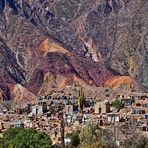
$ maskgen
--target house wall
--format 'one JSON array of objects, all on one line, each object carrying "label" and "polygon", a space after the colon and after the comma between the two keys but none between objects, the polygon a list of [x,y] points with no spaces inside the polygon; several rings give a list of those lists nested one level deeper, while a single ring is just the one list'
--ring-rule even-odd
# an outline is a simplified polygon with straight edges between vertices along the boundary
[{"label": "house wall", "polygon": [[98,114],[102,113],[106,113],[110,112],[110,104],[101,102],[97,102],[95,106],[95,113]]},{"label": "house wall", "polygon": [[131,112],[134,114],[145,114],[145,110],[139,109],[135,109]]},{"label": "house wall", "polygon": [[66,105],[66,113],[69,114],[73,114],[73,106],[72,105],[68,105],[67,107]]},{"label": "house wall", "polygon": [[130,99],[123,99],[120,101],[124,102],[124,105],[127,106],[132,105],[132,100]]},{"label": "house wall", "polygon": [[120,121],[120,117],[117,115],[111,114],[113,115],[108,115],[107,117],[107,121],[110,122],[114,123],[112,122],[116,121],[114,122],[119,122]]},{"label": "house wall", "polygon": [[37,106],[33,106],[32,109],[32,114],[37,115],[39,115],[43,113],[43,107],[41,106],[35,105]]}]

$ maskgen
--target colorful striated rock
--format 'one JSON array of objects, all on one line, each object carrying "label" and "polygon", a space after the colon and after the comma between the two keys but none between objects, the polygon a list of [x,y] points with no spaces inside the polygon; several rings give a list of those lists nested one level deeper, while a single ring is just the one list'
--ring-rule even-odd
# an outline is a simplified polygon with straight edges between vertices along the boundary
[{"label": "colorful striated rock", "polygon": [[[59,0],[47,1],[17,0],[13,1],[7,0],[0,0],[0,83],[1,95],[5,99],[12,99],[12,89],[18,83],[36,95],[46,92],[46,86],[53,87],[71,85],[80,82],[80,84],[84,83],[95,86],[108,85],[112,87],[120,87],[124,80],[131,80],[126,83],[133,86],[131,90],[134,91],[139,91],[143,90],[142,85],[148,88],[148,61],[147,28],[148,24],[147,19],[148,14],[147,13],[148,4],[147,0],[134,0],[130,1],[120,0],[75,0]],[[50,79],[47,81],[47,76]],[[49,84],[51,80],[53,83]]]}]

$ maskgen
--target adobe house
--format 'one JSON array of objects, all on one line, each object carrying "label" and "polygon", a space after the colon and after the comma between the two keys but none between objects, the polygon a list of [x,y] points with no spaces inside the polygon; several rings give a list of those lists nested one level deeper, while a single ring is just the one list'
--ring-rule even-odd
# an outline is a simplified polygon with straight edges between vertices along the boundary
[{"label": "adobe house", "polygon": [[128,106],[132,105],[133,101],[134,100],[130,97],[125,97],[120,100],[124,103],[124,106]]},{"label": "adobe house", "polygon": [[145,100],[141,101],[142,108],[143,107],[144,107],[148,108],[148,100]]},{"label": "adobe house", "polygon": [[132,114],[136,114],[137,115],[141,114],[145,114],[147,109],[148,108],[142,107],[133,107],[131,110]]},{"label": "adobe house", "polygon": [[141,100],[148,100],[148,93],[135,93],[137,94],[134,93],[130,95],[130,98],[136,101]]},{"label": "adobe house", "polygon": [[140,131],[148,131],[148,126],[146,126],[142,125],[141,127],[140,125]]},{"label": "adobe house", "polygon": [[24,122],[24,125],[27,129],[28,127],[31,128],[33,127],[33,123],[32,119],[28,118],[26,118]]},{"label": "adobe house", "polygon": [[148,133],[148,120],[142,120],[143,124],[139,127],[140,129],[140,131],[147,131]]},{"label": "adobe house", "polygon": [[95,106],[95,113],[98,114],[109,113],[110,111],[111,104],[107,101],[102,101],[104,102],[97,102]]},{"label": "adobe house", "polygon": [[148,100],[139,100],[135,102],[132,109],[130,110],[132,110],[132,114],[146,114],[148,110]]},{"label": "adobe house", "polygon": [[118,96],[117,94],[115,98],[118,99],[124,99],[126,96],[123,94],[118,94]]}]

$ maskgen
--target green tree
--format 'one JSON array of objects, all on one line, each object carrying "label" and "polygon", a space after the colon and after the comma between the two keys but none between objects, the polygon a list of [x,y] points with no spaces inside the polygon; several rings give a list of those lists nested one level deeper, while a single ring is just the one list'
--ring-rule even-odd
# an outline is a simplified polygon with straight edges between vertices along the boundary
[{"label": "green tree", "polygon": [[0,137],[0,148],[5,148],[6,147],[5,144],[4,140]]},{"label": "green tree", "polygon": [[113,135],[110,131],[102,129],[94,125],[89,122],[86,126],[83,127],[81,131],[79,136],[80,138],[80,147],[85,148],[100,148],[105,147],[110,148],[115,147],[114,143],[113,142]]},{"label": "green tree", "polygon": [[80,144],[79,132],[77,132],[73,133],[70,137],[71,141],[71,146],[76,147]]},{"label": "green tree", "polygon": [[116,100],[112,102],[112,106],[117,110],[118,113],[123,106],[124,106],[124,104],[121,100],[117,99]]},{"label": "green tree", "polygon": [[148,139],[140,135],[138,135],[137,134],[136,139],[132,139],[136,137],[132,137],[130,138],[125,140],[124,143],[124,147],[127,148],[125,147],[136,148],[148,148]]},{"label": "green tree", "polygon": [[83,113],[83,108],[85,104],[85,99],[84,90],[83,92],[82,87],[79,92],[78,101],[78,105],[80,109],[81,113]]},{"label": "green tree", "polygon": [[6,147],[9,148],[52,148],[52,142],[50,138],[47,134],[43,133],[31,128],[30,129],[16,128],[11,128],[9,129],[4,133],[3,138],[2,138],[5,143]]},{"label": "green tree", "polygon": [[141,147],[146,148],[147,145],[148,147],[148,139],[146,137],[142,136],[138,139],[138,142],[136,146],[136,148],[143,148]]}]

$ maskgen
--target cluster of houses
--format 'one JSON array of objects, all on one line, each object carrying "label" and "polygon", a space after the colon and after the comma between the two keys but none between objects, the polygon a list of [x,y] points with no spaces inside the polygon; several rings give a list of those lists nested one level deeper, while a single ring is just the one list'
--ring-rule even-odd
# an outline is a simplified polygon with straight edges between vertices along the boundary
[{"label": "cluster of houses", "polygon": [[[3,133],[7,128],[12,127],[18,127],[31,128],[33,127],[44,132],[45,132],[51,136],[54,143],[59,143],[61,136],[60,132],[61,124],[61,120],[64,119],[64,123],[65,135],[71,133],[75,130],[79,130],[89,121],[94,123],[103,128],[111,128],[116,125],[124,127],[123,125],[131,125],[133,118],[137,125],[137,131],[142,132],[148,136],[148,94],[139,94],[129,94],[131,95],[123,94],[118,95],[113,99],[107,100],[103,100],[100,98],[86,98],[84,109],[82,114],[79,109],[77,97],[73,96],[68,97],[64,95],[56,98],[50,95],[43,97],[44,96],[38,97],[34,103],[28,104],[23,108],[19,108],[14,111],[5,112],[0,115],[0,133]],[[118,112],[115,112],[114,107],[113,109],[112,103],[115,99],[119,99],[124,103],[124,107]],[[129,133],[130,128],[131,127],[124,129]],[[121,141],[120,137],[118,141]],[[122,138],[125,136],[123,134]],[[123,133],[126,134],[126,132]]]},{"label": "cluster of houses", "polygon": [[138,94],[134,96],[134,95],[129,96],[121,95],[120,94],[119,100],[120,98],[122,102],[123,100],[125,107],[132,109],[131,110],[131,114],[136,115],[141,115],[139,116],[143,115],[144,119],[148,119],[148,114],[147,116],[148,110],[148,95],[146,94],[141,95],[143,94]]}]

